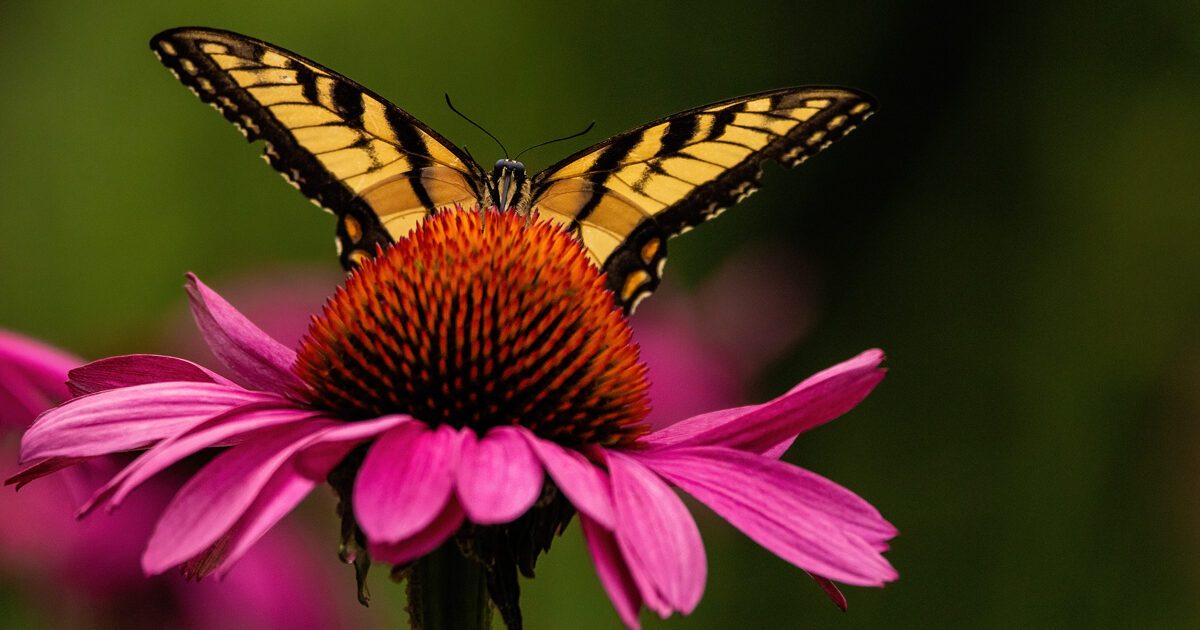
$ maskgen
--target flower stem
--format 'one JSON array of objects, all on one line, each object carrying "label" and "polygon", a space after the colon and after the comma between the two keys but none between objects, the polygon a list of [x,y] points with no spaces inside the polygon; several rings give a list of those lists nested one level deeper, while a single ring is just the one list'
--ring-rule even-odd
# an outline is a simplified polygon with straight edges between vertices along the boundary
[{"label": "flower stem", "polygon": [[492,610],[487,590],[486,571],[482,565],[463,556],[454,540],[450,540],[437,550],[416,562],[408,577],[408,608],[413,630],[487,630],[491,628]]}]

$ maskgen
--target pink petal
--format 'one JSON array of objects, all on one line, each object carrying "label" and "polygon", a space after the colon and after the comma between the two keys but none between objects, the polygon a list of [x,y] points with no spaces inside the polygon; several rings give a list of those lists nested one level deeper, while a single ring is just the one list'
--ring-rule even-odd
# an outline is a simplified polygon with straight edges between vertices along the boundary
[{"label": "pink petal", "polygon": [[[320,422],[307,422],[281,429],[270,435],[234,446],[215,458],[195,475],[179,490],[158,521],[142,559],[143,569],[149,574],[156,574],[196,556],[228,533],[263,493],[264,489],[294,454],[310,443],[333,424]],[[272,498],[263,496],[268,503]]]},{"label": "pink petal", "polygon": [[87,457],[74,458],[66,457],[55,457],[42,460],[34,464],[25,467],[5,480],[4,485],[15,485],[18,490],[35,480],[58,471],[92,459]]},{"label": "pink petal", "polygon": [[208,549],[187,563],[192,566],[191,576],[198,579],[214,572],[223,578],[242,556],[269,530],[291,511],[308,495],[318,482],[295,471],[291,465],[285,465],[271,478],[245,513],[229,531]]},{"label": "pink petal", "polygon": [[848,603],[844,595],[837,586],[829,579],[809,573],[808,574],[818,585],[835,605],[843,612],[848,611]]},{"label": "pink petal", "polygon": [[432,431],[424,423],[410,422],[402,424],[383,434],[370,448],[358,473],[354,487],[354,504],[356,519],[369,539],[376,543],[397,543],[414,536],[426,529],[443,510],[451,495],[460,439],[456,430],[444,424]]},{"label": "pink petal", "polygon": [[330,472],[360,443],[386,432],[403,423],[415,422],[410,416],[397,414],[379,417],[375,419],[344,423],[325,432],[312,444],[304,449],[294,460],[294,465],[299,472],[315,480],[324,481]]},{"label": "pink petal", "polygon": [[192,274],[188,274],[186,289],[190,298],[193,315],[207,343],[215,355],[237,376],[240,383],[252,388],[286,394],[303,386],[291,369],[297,357],[294,351],[280,344],[260,329]]},{"label": "pink petal", "polygon": [[138,449],[190,428],[213,416],[243,405],[258,402],[282,402],[280,398],[272,394],[245,390],[240,387],[210,383],[169,382],[147,384],[103,391],[71,400],[45,413],[31,426],[22,439],[21,462],[54,457],[84,457]]},{"label": "pink petal", "polygon": [[783,456],[790,448],[799,434],[796,435],[784,440],[760,453],[764,456],[774,459],[781,459]]},{"label": "pink petal", "polygon": [[528,431],[521,431],[523,435],[559,489],[579,512],[590,517],[606,529],[611,530],[615,528],[615,518],[613,512],[610,484],[603,470],[591,462],[579,452],[564,448],[552,442],[538,438]]},{"label": "pink petal", "polygon": [[226,574],[241,556],[271,528],[290,512],[308,495],[318,482],[304,475],[298,473],[290,466],[285,466],[283,470],[279,471],[265,487],[260,495],[246,512],[230,535],[230,550],[217,571],[220,576]]},{"label": "pink petal", "polygon": [[[333,426],[317,435],[302,452],[275,475],[237,524],[224,539],[223,556],[216,572],[223,577],[252,545],[305,497],[316,484],[324,482],[334,467],[341,461],[341,457],[309,458],[305,460],[307,467],[302,470],[298,465],[303,457],[314,449],[324,449],[327,456],[337,446],[343,450],[342,457],[362,440],[405,422],[412,422],[411,417],[396,415],[371,420]],[[423,535],[437,535],[438,520]],[[462,519],[462,511],[458,510],[457,522],[449,532],[455,531]],[[416,541],[404,541],[413,548],[419,546]]]},{"label": "pink petal", "polygon": [[710,508],[759,544],[794,565],[836,581],[859,585],[876,586],[895,579],[898,574],[879,553],[897,532],[871,505],[847,490],[815,474],[771,458],[724,447],[691,447],[638,454],[638,460]]},{"label": "pink petal", "polygon": [[143,354],[119,356],[98,360],[71,370],[68,385],[73,395],[78,396],[110,389],[151,383],[173,381],[204,382],[234,385],[229,380],[192,362],[169,356]]},{"label": "pink petal", "polygon": [[158,473],[205,448],[221,445],[228,445],[250,433],[319,418],[319,414],[313,411],[275,403],[257,403],[236,408],[208,419],[191,429],[167,438],[140,456],[98,490],[80,510],[80,516],[85,515],[100,504],[105,503],[112,509],[119,505],[134,489]]},{"label": "pink petal", "polygon": [[638,615],[643,602],[636,583],[620,552],[617,542],[613,534],[597,522],[581,513],[580,518],[581,528],[600,581],[623,623],[629,628],[636,630],[641,627]]},{"label": "pink petal", "polygon": [[540,496],[544,475],[542,467],[517,427],[494,427],[480,440],[463,440],[457,469],[456,490],[461,503],[471,521],[480,524],[496,524],[510,522],[525,513]]},{"label": "pink petal", "polygon": [[[664,482],[634,459],[620,452],[606,450],[611,478],[617,526],[615,531],[618,544],[647,605],[664,617],[673,609],[687,614],[693,611],[702,596],[706,579],[706,560],[703,546],[696,524],[680,499]],[[656,606],[655,592],[668,607]]]},{"label": "pink petal", "polygon": [[687,419],[653,433],[645,441],[655,447],[680,446],[722,446],[760,453],[782,454],[798,434],[825,423],[845,413],[861,402],[882,379],[885,371],[877,366],[884,360],[883,352],[875,349],[827,369],[807,379],[783,395],[767,403],[712,412]]},{"label": "pink petal", "polygon": [[373,559],[395,565],[401,565],[414,561],[438,548],[460,528],[466,513],[454,498],[450,497],[446,504],[430,523],[414,535],[404,540],[392,543],[369,541],[368,551]]}]

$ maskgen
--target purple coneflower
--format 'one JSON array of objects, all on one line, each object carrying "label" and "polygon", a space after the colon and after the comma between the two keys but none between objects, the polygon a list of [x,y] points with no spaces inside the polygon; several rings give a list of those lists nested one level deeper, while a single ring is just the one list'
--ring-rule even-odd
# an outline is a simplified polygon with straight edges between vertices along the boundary
[{"label": "purple coneflower", "polygon": [[759,405],[709,412],[652,432],[645,422],[647,381],[628,324],[576,240],[557,226],[508,213],[452,210],[438,213],[350,276],[313,321],[297,352],[278,344],[192,275],[186,284],[196,320],[214,354],[236,375],[233,382],[181,359],[143,355],[105,359],[71,372],[70,387],[81,396],[41,416],[21,443],[28,479],[84,458],[115,452],[148,449],[95,494],[82,510],[119,505],[134,488],[181,459],[208,447],[225,448],[180,489],[162,515],[143,556],[143,568],[153,574],[181,564],[188,575],[221,574],[318,484],[329,481],[342,499],[345,558],[364,570],[367,558],[392,564],[410,579],[410,605],[419,617],[436,589],[422,557],[476,567],[509,626],[519,625],[516,572],[532,573],[533,561],[577,511],[599,577],[623,622],[635,628],[642,605],[663,616],[695,609],[707,578],[705,554],[695,522],[671,486],[682,489],[781,558],[811,572],[835,599],[841,599],[830,581],[877,587],[897,576],[882,554],[896,531],[868,502],[820,476],[777,460],[798,434],[837,417],[859,403],[882,378],[882,352],[874,349],[813,376],[775,400]]}]

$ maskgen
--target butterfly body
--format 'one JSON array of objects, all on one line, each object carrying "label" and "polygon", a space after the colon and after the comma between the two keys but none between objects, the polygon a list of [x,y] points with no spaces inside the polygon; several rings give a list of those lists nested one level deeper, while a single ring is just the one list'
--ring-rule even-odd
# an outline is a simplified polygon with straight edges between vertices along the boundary
[{"label": "butterfly body", "polygon": [[519,213],[526,214],[530,211],[530,183],[526,177],[524,164],[518,161],[506,159],[497,161],[487,180],[487,191],[490,196],[484,199],[482,205],[486,207],[494,206],[503,209],[516,208]]},{"label": "butterfly body", "polygon": [[290,51],[244,35],[208,28],[179,28],[162,32],[151,39],[151,48],[180,80],[232,122],[251,140],[263,140],[266,160],[315,203],[338,216],[337,237],[341,262],[349,270],[381,247],[403,237],[425,216],[451,206],[495,206],[557,222],[574,234],[602,271],[619,304],[629,312],[657,287],[665,264],[667,239],[712,218],[757,189],[763,165],[771,160],[793,167],[845,135],[873,112],[874,101],[858,91],[837,87],[787,88],[726,100],[671,115],[607,139],[529,177],[519,161],[502,159],[488,173],[464,151],[411,115],[351,79]]}]

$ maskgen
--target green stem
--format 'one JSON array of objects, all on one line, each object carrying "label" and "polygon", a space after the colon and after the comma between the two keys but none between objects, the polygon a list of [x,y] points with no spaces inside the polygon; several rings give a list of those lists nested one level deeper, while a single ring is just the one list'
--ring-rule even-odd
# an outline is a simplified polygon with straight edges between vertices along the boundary
[{"label": "green stem", "polygon": [[491,628],[492,609],[487,591],[486,573],[482,565],[463,556],[453,539],[434,552],[417,561],[408,576],[408,609],[413,630],[487,630]]}]

